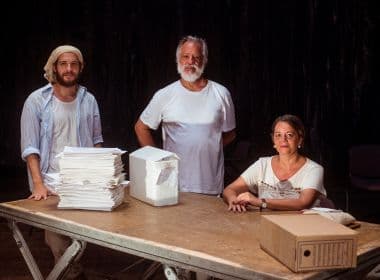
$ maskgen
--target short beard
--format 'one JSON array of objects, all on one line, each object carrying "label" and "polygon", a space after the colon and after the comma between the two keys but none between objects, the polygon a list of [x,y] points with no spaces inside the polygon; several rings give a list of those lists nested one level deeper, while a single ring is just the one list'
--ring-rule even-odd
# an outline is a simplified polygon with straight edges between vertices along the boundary
[{"label": "short beard", "polygon": [[180,75],[182,79],[188,82],[194,82],[199,79],[202,75],[204,71],[204,65],[201,67],[195,66],[197,65],[187,66],[189,67],[193,67],[195,68],[195,72],[189,74],[184,71],[184,69],[186,66],[187,65],[182,65],[179,63],[177,63],[177,70]]},{"label": "short beard", "polygon": [[55,73],[56,77],[56,80],[58,84],[64,87],[70,87],[74,86],[78,83],[79,77],[77,77],[73,80],[68,82],[64,80],[62,75],[60,75],[57,73]]}]

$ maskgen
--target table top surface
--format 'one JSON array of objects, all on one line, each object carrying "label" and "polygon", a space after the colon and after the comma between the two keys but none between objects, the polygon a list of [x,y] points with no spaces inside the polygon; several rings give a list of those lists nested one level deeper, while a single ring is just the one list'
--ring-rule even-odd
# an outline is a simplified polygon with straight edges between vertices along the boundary
[{"label": "table top surface", "polygon": [[[331,275],[331,271],[318,271],[299,273],[294,273],[261,249],[258,238],[261,212],[252,210],[246,213],[235,213],[227,211],[227,205],[218,197],[188,193],[179,193],[179,204],[173,206],[155,207],[132,198],[127,193],[124,203],[111,212],[80,210],[57,209],[58,198],[53,196],[44,201],[22,200],[0,203],[0,216],[9,218],[43,228],[53,230],[97,244],[120,250],[126,248],[126,252],[135,254],[155,260],[210,272],[225,278],[234,278],[251,279],[255,277],[266,279],[312,279],[316,277],[323,279]],[[355,230],[359,233],[358,237],[358,264],[362,261],[360,257],[375,251],[379,256],[380,240],[380,225],[360,222],[361,226]]]}]

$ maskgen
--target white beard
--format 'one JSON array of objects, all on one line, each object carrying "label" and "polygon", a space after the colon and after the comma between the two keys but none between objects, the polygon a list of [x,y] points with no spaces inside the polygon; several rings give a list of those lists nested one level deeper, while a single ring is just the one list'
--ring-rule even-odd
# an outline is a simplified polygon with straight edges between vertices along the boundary
[{"label": "white beard", "polygon": [[[194,82],[199,79],[202,75],[204,70],[204,66],[200,67],[199,67],[195,65],[190,66],[184,65],[180,65],[180,63],[177,63],[177,70],[179,74],[180,74],[182,79],[188,82]],[[192,73],[189,73],[185,72],[185,67],[192,67],[196,70]]]}]

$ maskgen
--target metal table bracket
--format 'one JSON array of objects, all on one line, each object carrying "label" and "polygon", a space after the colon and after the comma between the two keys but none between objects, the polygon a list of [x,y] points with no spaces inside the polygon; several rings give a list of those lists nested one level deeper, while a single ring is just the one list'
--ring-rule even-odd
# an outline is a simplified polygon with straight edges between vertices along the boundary
[{"label": "metal table bracket", "polygon": [[[58,279],[62,279],[70,266],[74,261],[79,260],[84,251],[86,246],[86,242],[81,240],[73,239],[72,244],[68,247],[63,255],[56,264],[46,279],[49,280]],[[44,279],[32,254],[18,226],[16,221],[12,219],[8,219],[8,224],[11,230],[12,230],[13,236],[21,253],[23,256],[30,271],[32,275],[34,280],[42,280]]]}]

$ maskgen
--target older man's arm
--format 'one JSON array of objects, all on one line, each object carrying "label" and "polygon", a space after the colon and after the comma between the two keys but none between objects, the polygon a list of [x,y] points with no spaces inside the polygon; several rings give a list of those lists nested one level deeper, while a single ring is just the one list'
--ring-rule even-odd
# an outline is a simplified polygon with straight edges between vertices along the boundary
[{"label": "older man's arm", "polygon": [[224,147],[231,143],[236,137],[236,130],[234,129],[232,130],[227,132],[223,132],[222,135],[223,143],[223,147]]},{"label": "older man's arm", "polygon": [[149,145],[150,146],[156,146],[155,142],[154,142],[150,127],[145,124],[139,119],[136,123],[135,126],[135,131],[137,138],[139,142],[142,147],[145,146]]}]

